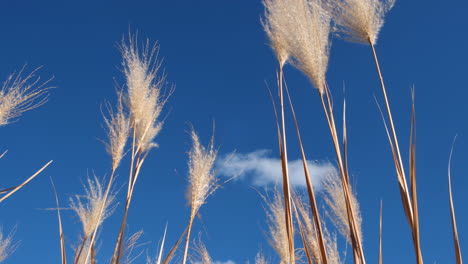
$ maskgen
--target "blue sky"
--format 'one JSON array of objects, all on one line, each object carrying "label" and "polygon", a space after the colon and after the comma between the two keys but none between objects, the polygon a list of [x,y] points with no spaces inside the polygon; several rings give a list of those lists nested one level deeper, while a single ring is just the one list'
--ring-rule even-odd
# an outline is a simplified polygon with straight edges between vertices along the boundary
[{"label": "blue sky", "polygon": [[[209,141],[215,120],[215,140],[222,156],[232,152],[243,154],[269,150],[263,157],[269,160],[278,158],[274,117],[265,82],[274,85],[276,61],[260,24],[263,9],[260,1],[196,1],[184,0],[162,1],[20,1],[7,0],[0,3],[0,59],[0,76],[2,80],[26,63],[31,70],[41,65],[40,75],[45,79],[55,76],[47,105],[26,113],[16,122],[0,129],[0,149],[10,151],[0,162],[3,187],[14,186],[52,158],[55,163],[28,186],[0,205],[1,214],[0,223],[6,233],[16,226],[15,240],[21,241],[19,248],[5,263],[58,263],[60,259],[56,214],[45,209],[54,207],[55,203],[49,177],[55,181],[62,207],[67,206],[70,195],[83,193],[82,184],[88,175],[108,175],[110,161],[99,139],[105,139],[100,108],[105,100],[115,101],[115,83],[123,84],[120,54],[115,46],[129,30],[160,44],[160,57],[168,77],[168,84],[177,87],[166,108],[167,117],[163,130],[156,140],[160,147],[150,154],[137,184],[129,218],[129,232],[145,230],[141,242],[148,242],[148,255],[154,255],[165,224],[169,223],[167,243],[173,244],[188,221],[189,213],[184,194],[187,181],[187,153],[190,149],[189,124],[193,124],[204,142]],[[388,15],[377,45],[404,157],[407,161],[411,102],[410,87],[416,87],[418,187],[423,257],[427,263],[449,263],[454,262],[447,190],[447,163],[453,137],[458,134],[452,165],[454,196],[462,250],[468,250],[466,241],[468,214],[465,205],[468,167],[464,159],[468,154],[467,92],[464,72],[468,58],[465,14],[468,4],[461,1],[398,1]],[[350,173],[362,208],[365,252],[370,263],[377,259],[379,201],[384,200],[384,261],[391,263],[414,263],[411,238],[401,206],[393,164],[384,129],[374,98],[382,98],[369,46],[350,44],[334,37],[327,77],[335,102],[337,119],[341,120],[341,103],[345,94],[347,100]],[[259,249],[275,259],[264,235],[266,229],[262,201],[255,183],[261,173],[252,169],[250,174],[227,184],[208,200],[194,226],[194,234],[200,233],[214,260],[242,263],[253,258]],[[316,92],[303,75],[288,66],[285,73],[296,107],[309,159],[325,164],[336,162]],[[110,255],[109,243],[114,243],[123,203],[105,223],[101,238],[101,264]],[[66,242],[71,246],[77,244],[80,228],[77,217],[70,211],[63,211]],[[292,136],[289,141],[291,160],[300,158]],[[122,187],[127,171],[125,166],[119,173],[117,185]],[[290,123],[289,135],[294,132]]]}]

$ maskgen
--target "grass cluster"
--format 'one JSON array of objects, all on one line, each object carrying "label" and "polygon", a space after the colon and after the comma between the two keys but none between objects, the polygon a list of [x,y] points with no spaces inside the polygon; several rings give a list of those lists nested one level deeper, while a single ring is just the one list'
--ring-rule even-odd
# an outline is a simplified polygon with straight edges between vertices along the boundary
[{"label": "grass cluster", "polygon": [[[342,114],[343,130],[338,132],[332,98],[332,89],[327,85],[326,76],[332,36],[359,43],[369,45],[380,82],[384,106],[381,111],[393,159],[402,204],[413,242],[416,263],[423,264],[423,252],[420,239],[416,172],[415,115],[414,100],[412,110],[409,164],[404,165],[390,104],[375,45],[386,14],[395,3],[391,0],[263,0],[265,11],[262,24],[278,62],[277,89],[271,96],[276,122],[276,130],[281,163],[282,184],[265,198],[268,229],[267,239],[282,264],[305,263],[336,264],[345,262],[337,242],[338,234],[351,247],[354,263],[366,264],[366,253],[363,246],[362,218],[358,199],[351,185],[347,152],[346,103]],[[72,253],[68,252],[63,230],[60,206],[57,198],[57,214],[62,263],[91,264],[97,263],[98,256],[97,243],[103,223],[117,210],[121,210],[120,228],[116,230],[112,256],[107,256],[110,264],[129,263],[134,260],[129,255],[142,233],[127,234],[128,219],[136,185],[149,153],[157,147],[156,139],[164,124],[163,114],[165,105],[174,89],[166,86],[165,75],[158,60],[158,45],[148,41],[139,42],[137,36],[131,34],[119,44],[125,83],[117,93],[117,102],[105,104],[106,112],[102,118],[107,133],[106,150],[110,157],[110,176],[105,180],[96,177],[88,179],[84,189],[84,194],[70,197],[69,208],[75,212],[82,226],[82,231],[78,245]],[[218,154],[213,137],[207,145],[202,144],[198,135],[192,127],[190,134],[193,144],[188,156],[188,179],[186,196],[190,211],[185,230],[180,230],[180,236],[174,245],[165,246],[165,233],[156,260],[147,260],[146,263],[214,263],[200,238],[193,240],[192,227],[201,208],[222,183],[213,168]],[[336,156],[337,171],[322,179],[323,188],[319,192],[314,188],[300,129],[283,70],[290,64],[309,78],[318,95],[318,102],[322,107],[330,137]],[[46,103],[49,81],[43,82],[36,76],[36,70],[25,77],[23,68],[19,73],[13,74],[5,81],[0,92],[0,126],[8,124],[25,112]],[[288,164],[287,123],[288,118],[293,121],[303,164],[307,192],[304,196],[291,187]],[[116,206],[115,176],[122,163],[128,161],[130,170],[126,179],[124,208]],[[454,246],[457,263],[461,264],[462,260],[452,196],[449,170],[449,196]],[[7,258],[17,247],[11,232],[8,236],[0,232],[0,262]],[[50,161],[20,184],[0,191],[2,202],[27,184],[50,165]],[[255,257],[255,263],[270,263],[269,258],[260,253]],[[379,260],[382,264],[382,214],[381,210]],[[319,201],[323,201],[324,208],[319,207]]]}]

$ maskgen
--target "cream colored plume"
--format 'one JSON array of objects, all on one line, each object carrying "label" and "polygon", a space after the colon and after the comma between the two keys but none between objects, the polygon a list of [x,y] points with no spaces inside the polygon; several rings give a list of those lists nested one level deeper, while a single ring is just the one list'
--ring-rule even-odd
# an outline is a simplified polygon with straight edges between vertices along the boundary
[{"label": "cream colored plume", "polygon": [[[115,200],[115,193],[110,193],[106,200],[105,197],[105,193],[99,180],[95,176],[94,179],[88,177],[87,186],[84,186],[85,190],[85,195],[81,196],[78,195],[70,199],[70,207],[78,216],[83,227],[84,238],[86,239],[101,225],[103,221],[113,213],[114,206],[111,206]],[[104,205],[104,211],[102,209]]]},{"label": "cream colored plume", "polygon": [[130,122],[123,108],[122,96],[123,96],[121,92],[118,93],[119,98],[116,112],[114,112],[110,106],[107,107],[109,112],[109,117],[104,116],[104,120],[107,132],[108,142],[106,145],[106,150],[112,159],[112,170],[115,171],[124,155],[125,146],[129,136],[130,128]]},{"label": "cream colored plume", "polygon": [[161,112],[166,101],[162,95],[162,89],[165,82],[165,78],[164,74],[159,75],[160,65],[156,60],[158,49],[158,45],[150,45],[148,40],[142,47],[140,52],[135,36],[131,36],[127,44],[124,40],[120,47],[123,59],[123,68],[126,79],[127,91],[125,101],[130,112],[131,124],[134,130],[135,138],[141,153],[157,146],[153,141],[161,129],[162,123],[159,119]]},{"label": "cream colored plume", "polygon": [[35,70],[25,77],[22,77],[24,69],[24,67],[19,73],[10,75],[5,82],[4,82],[0,91],[0,126],[8,124],[15,118],[19,117],[24,112],[40,106],[46,102],[47,98],[47,88],[44,86],[49,82],[40,83],[40,77],[37,77],[35,74],[38,69]]},{"label": "cream colored plume", "polygon": [[[348,216],[346,208],[345,198],[343,194],[343,189],[341,184],[341,180],[338,174],[334,173],[325,177],[322,182],[323,186],[324,199],[327,205],[328,205],[327,209],[329,209],[328,213],[332,221],[337,227],[338,230],[344,238],[346,238],[349,243],[350,241],[350,231],[349,227]],[[355,195],[351,189],[350,203],[353,211],[353,215],[356,220],[356,229],[359,236],[362,241],[362,230],[361,232],[362,219],[359,204]]]},{"label": "cream colored plume", "polygon": [[329,39],[331,14],[321,0],[264,0],[265,10],[265,19],[263,22],[264,28],[268,35],[272,46],[277,55],[278,59],[282,64],[289,56],[292,64],[307,75],[315,87],[323,94],[325,87],[325,76],[328,65],[330,45]]},{"label": "cream colored plume", "polygon": [[197,213],[199,209],[205,202],[208,196],[209,196],[219,187],[217,178],[213,171],[213,167],[217,154],[217,150],[214,149],[213,137],[206,148],[201,145],[199,138],[195,131],[192,128],[191,135],[193,146],[189,154],[189,183],[186,195],[190,205],[191,205],[192,217]]},{"label": "cream colored plume", "polygon": [[337,26],[338,31],[342,33],[346,39],[354,42],[365,43],[370,43],[375,46],[380,30],[384,23],[384,16],[393,7],[395,0],[331,0],[334,16],[334,20]]},{"label": "cream colored plume", "polygon": [[6,237],[4,237],[4,235],[0,227],[0,263],[4,261],[5,259],[11,255],[16,248],[17,245],[13,243],[12,238],[12,233]]}]

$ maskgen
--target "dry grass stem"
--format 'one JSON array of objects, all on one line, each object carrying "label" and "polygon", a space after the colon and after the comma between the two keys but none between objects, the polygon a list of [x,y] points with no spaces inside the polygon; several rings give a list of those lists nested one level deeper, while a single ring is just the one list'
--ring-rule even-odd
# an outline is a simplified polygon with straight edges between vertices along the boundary
[{"label": "dry grass stem", "polygon": [[61,262],[62,264],[66,264],[67,262],[66,251],[64,238],[64,234],[63,229],[61,216],[60,209],[59,201],[55,186],[52,180],[51,181],[51,182],[53,189],[54,194],[56,202],[57,209],[57,213],[59,229],[59,233],[61,252]]},{"label": "dry grass stem", "polygon": [[379,232],[379,247],[378,260],[378,264],[383,264],[382,241],[382,230],[383,212],[383,204],[381,200],[380,207],[380,215]]},{"label": "dry grass stem", "polygon": [[26,185],[31,181],[37,176],[50,165],[53,161],[52,160],[47,163],[40,169],[26,180],[24,182],[17,186],[16,187],[8,188],[6,194],[2,197],[0,199],[0,203]]},{"label": "dry grass stem", "polygon": [[375,45],[380,31],[384,23],[384,16],[393,6],[396,0],[332,0],[332,8],[334,15],[334,20],[337,26],[338,32],[342,34],[344,38],[350,41],[362,43],[368,43]]},{"label": "dry grass stem", "polygon": [[19,117],[24,112],[33,109],[42,105],[47,101],[48,89],[47,85],[49,81],[41,82],[40,77],[35,75],[39,68],[34,70],[24,78],[23,75],[25,68],[24,66],[17,74],[10,75],[5,82],[4,82],[0,91],[0,126],[8,124],[15,118]]},{"label": "dry grass stem", "polygon": [[317,256],[321,256],[320,260],[322,264],[328,264],[326,248],[326,243],[324,240],[321,223],[321,219],[316,200],[315,193],[310,174],[303,144],[298,122],[296,116],[293,103],[292,102],[287,85],[286,86],[286,90],[290,107],[294,122],[298,139],[300,150],[301,148],[301,155],[303,164],[304,172],[308,194],[311,211],[316,232],[316,236],[318,244],[318,248],[320,249],[320,254]]},{"label": "dry grass stem", "polygon": [[450,154],[449,158],[448,167],[448,182],[449,200],[451,216],[452,230],[454,246],[455,255],[457,264],[461,264],[463,263],[461,250],[459,242],[455,212],[453,201],[452,191],[451,174],[451,163],[453,151],[453,147],[455,142],[456,137],[455,137]]}]

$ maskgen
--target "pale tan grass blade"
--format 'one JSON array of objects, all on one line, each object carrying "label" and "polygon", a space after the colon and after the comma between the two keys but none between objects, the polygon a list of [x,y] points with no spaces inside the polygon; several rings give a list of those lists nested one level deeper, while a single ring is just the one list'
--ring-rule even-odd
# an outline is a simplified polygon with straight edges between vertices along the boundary
[{"label": "pale tan grass blade", "polygon": [[422,264],[423,262],[421,250],[420,237],[419,220],[418,207],[417,194],[416,171],[416,121],[415,104],[415,100],[414,87],[412,90],[412,112],[411,117],[410,150],[410,176],[411,196],[413,212],[413,236],[414,245],[416,253],[417,263]]},{"label": "pale tan grass blade", "polygon": [[161,264],[162,256],[164,248],[165,241],[166,237],[167,229],[168,226],[167,223],[164,231],[164,234],[162,239],[161,244],[158,255],[158,260],[157,258],[156,264]]},{"label": "pale tan grass blade", "polygon": [[455,136],[450,153],[448,165],[448,183],[449,199],[451,216],[452,230],[454,246],[455,255],[457,264],[461,264],[463,263],[461,250],[459,242],[455,212],[453,201],[452,191],[451,174],[451,163],[454,145],[455,143],[456,138]]},{"label": "pale tan grass blade", "polygon": [[298,122],[287,84],[285,81],[285,86],[291,111],[295,125],[297,135],[300,149],[301,149],[301,154],[304,172],[311,210],[315,227],[317,231],[317,241],[318,241],[321,254],[321,260],[323,264],[327,264],[328,262],[327,258],[326,245],[323,235],[320,216],[317,205],[317,201],[315,195],[314,189],[310,175],[304,148]]},{"label": "pale tan grass blade", "polygon": [[292,204],[295,214],[298,224],[301,238],[304,248],[304,250],[306,255],[307,261],[309,264],[313,264],[314,262],[311,255],[309,248],[309,244],[307,241],[306,234],[304,228],[302,219],[300,217],[298,212],[294,201],[296,199],[292,199]]},{"label": "pale tan grass blade", "polygon": [[1,198],[0,197],[0,202],[4,201],[7,198],[26,185],[37,176],[50,165],[53,161],[54,160],[52,160],[47,163],[40,169],[21,184],[15,187],[10,189],[10,191]]},{"label": "pale tan grass blade", "polygon": [[353,252],[355,257],[355,263],[360,263],[365,264],[365,259],[360,238],[357,232],[356,225],[356,221],[353,212],[352,206],[350,200],[350,188],[347,174],[344,168],[343,162],[341,154],[340,145],[338,141],[338,137],[333,114],[333,109],[330,98],[329,93],[328,87],[324,87],[324,93],[319,93],[319,94],[326,119],[328,124],[334,147],[338,163],[338,165],[342,181],[342,186],[344,195],[350,230],[350,235],[353,248]]},{"label": "pale tan grass blade", "polygon": [[67,263],[66,259],[66,252],[64,239],[64,235],[61,217],[60,210],[59,202],[58,197],[55,186],[51,178],[51,181],[55,197],[57,208],[57,212],[59,228],[60,245],[61,249],[61,262],[62,264],[66,264]]},{"label": "pale tan grass blade", "polygon": [[163,261],[163,264],[168,264],[171,260],[174,254],[181,243],[184,239],[185,238],[187,231],[188,233],[188,228],[186,228],[179,238],[170,250]]}]

